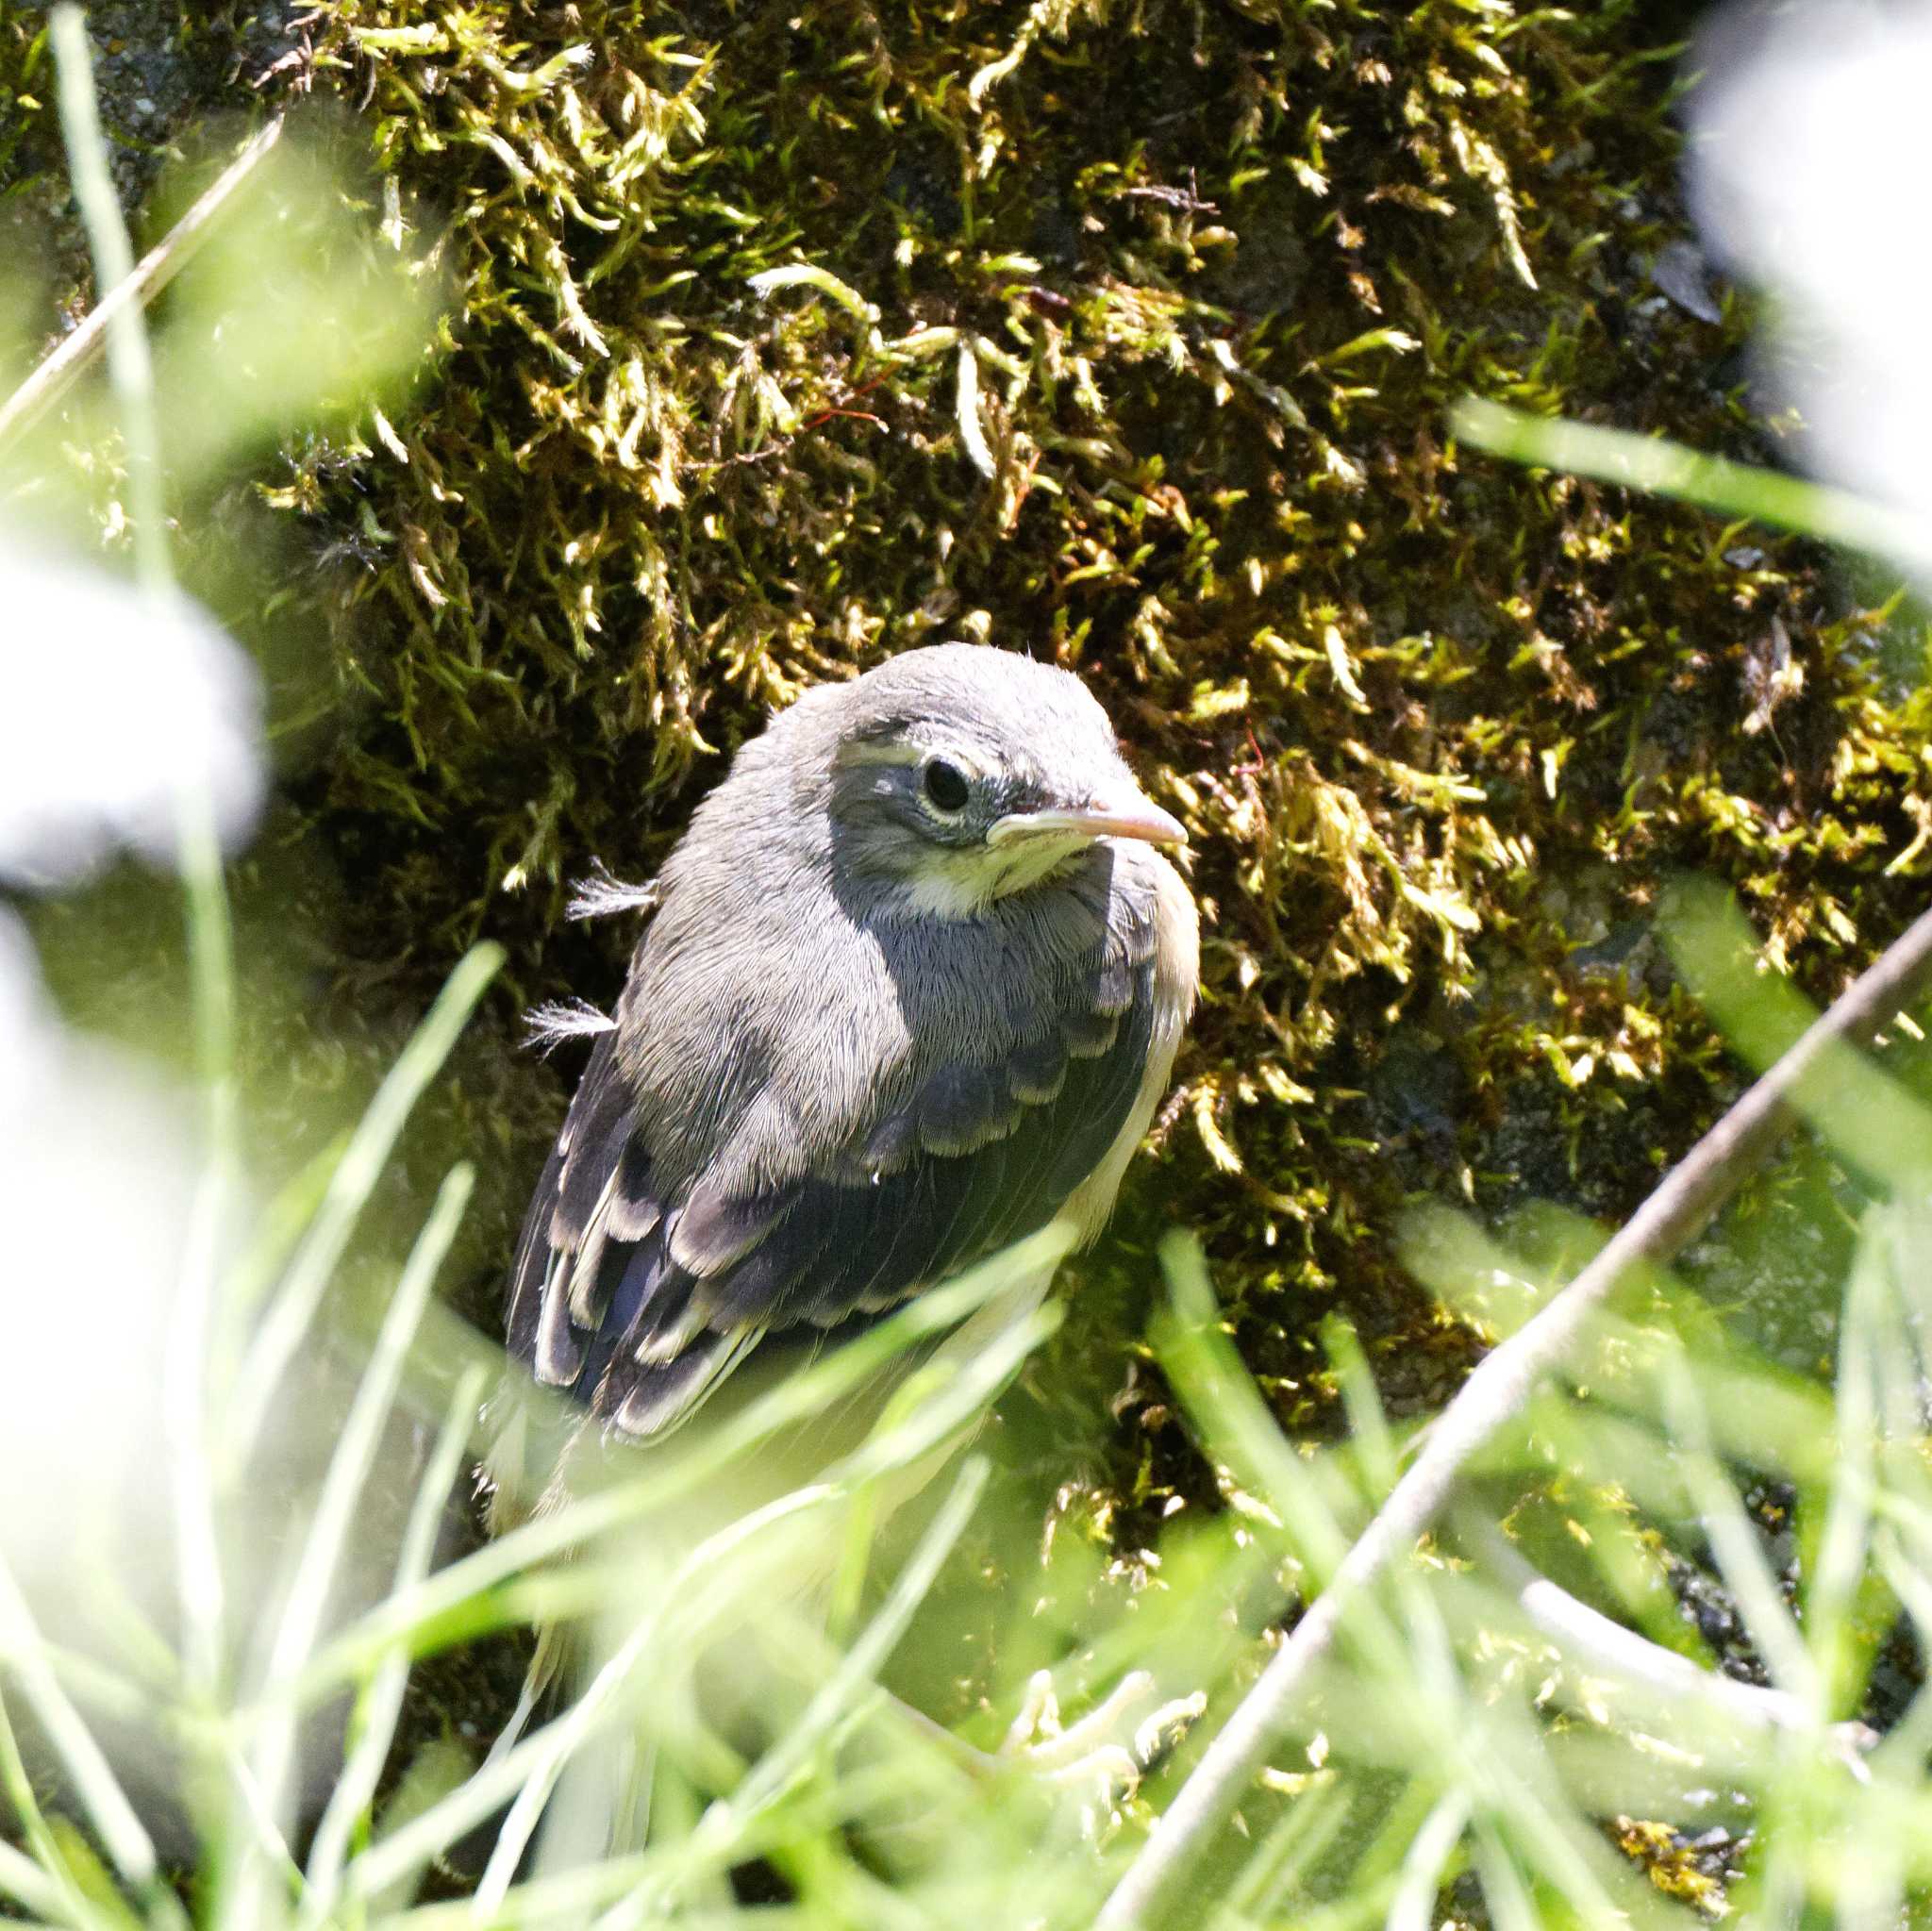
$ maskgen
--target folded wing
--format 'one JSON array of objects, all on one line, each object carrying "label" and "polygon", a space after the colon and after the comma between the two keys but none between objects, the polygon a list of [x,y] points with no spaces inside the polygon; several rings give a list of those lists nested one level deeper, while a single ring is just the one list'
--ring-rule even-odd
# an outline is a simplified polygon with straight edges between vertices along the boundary
[{"label": "folded wing", "polygon": [[638,1128],[638,1109],[610,1033],[599,1040],[525,1221],[510,1290],[509,1346],[541,1381],[568,1390],[630,1436],[660,1436],[688,1417],[769,1331],[828,1326],[882,1310],[1048,1224],[1106,1157],[1136,1111],[1158,1026],[1151,930],[1136,920],[1130,940],[1113,939],[1102,962],[1022,1037],[994,1043],[961,1037],[852,1124],[817,1171],[764,1187],[723,1180],[728,1162],[673,1186],[663,1185]]}]

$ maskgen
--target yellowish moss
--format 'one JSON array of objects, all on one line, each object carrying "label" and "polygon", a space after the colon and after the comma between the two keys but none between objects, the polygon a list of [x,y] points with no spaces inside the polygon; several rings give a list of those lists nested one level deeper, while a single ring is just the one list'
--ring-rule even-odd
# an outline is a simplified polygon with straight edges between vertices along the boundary
[{"label": "yellowish moss", "polygon": [[300,791],[316,825],[350,854],[368,948],[436,963],[482,928],[509,940],[527,987],[608,993],[627,935],[557,944],[563,880],[593,859],[648,872],[737,741],[806,684],[945,635],[988,638],[1075,666],[1109,705],[1153,789],[1190,823],[1206,927],[1204,1007],[1161,1127],[1175,1210],[1208,1234],[1250,1360],[1293,1416],[1309,1401],[1312,1314],[1340,1296],[1409,1399],[1455,1373],[1455,1340],[1420,1319],[1390,1244],[1395,1207],[1419,1189],[1500,1205],[1530,1193],[1624,1211],[1726,1096],[1731,1075],[1650,933],[1659,884],[1684,867],[1735,881],[1758,917],[1770,957],[1824,994],[1901,922],[1932,858],[1932,712],[1883,633],[1797,544],[1572,479],[1514,473],[1445,440],[1445,405],[1467,391],[1754,455],[1763,440],[1733,391],[1741,325],[1682,313],[1647,278],[1653,253],[1682,231],[1657,11],[1332,4],[698,5],[673,16],[616,0],[556,8],[336,0],[320,29],[313,83],[360,105],[398,221],[441,250],[459,294],[420,408],[355,447],[306,450],[272,499],[292,518],[358,537],[313,584],[354,706]]},{"label": "yellowish moss", "polygon": [[1660,1823],[1620,1817],[1615,1822],[1613,1837],[1621,1849],[1644,1869],[1654,1886],[1665,1894],[1695,1906],[1705,1916],[1715,1919],[1727,1915],[1731,1907],[1724,1892],[1722,1882],[1700,1867],[1697,1854],[1673,1827]]}]

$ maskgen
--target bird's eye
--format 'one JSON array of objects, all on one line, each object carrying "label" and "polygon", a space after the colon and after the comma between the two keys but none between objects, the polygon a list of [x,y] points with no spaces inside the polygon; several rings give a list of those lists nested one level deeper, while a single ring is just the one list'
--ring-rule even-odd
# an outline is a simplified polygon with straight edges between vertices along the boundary
[{"label": "bird's eye", "polygon": [[950,814],[955,814],[964,809],[970,800],[971,789],[967,777],[955,764],[935,757],[924,766],[923,785],[926,799],[936,809]]}]

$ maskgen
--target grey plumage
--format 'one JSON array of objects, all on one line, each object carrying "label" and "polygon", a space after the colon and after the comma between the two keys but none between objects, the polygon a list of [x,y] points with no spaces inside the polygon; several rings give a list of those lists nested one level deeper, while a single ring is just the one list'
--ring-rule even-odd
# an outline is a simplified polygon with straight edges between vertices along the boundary
[{"label": "grey plumage", "polygon": [[822,1330],[885,1308],[1058,1218],[1086,1240],[1098,1230],[1166,1080],[1196,986],[1195,912],[1184,884],[1150,841],[1182,835],[1134,786],[1102,709],[1072,674],[985,647],[950,644],[907,653],[849,684],[813,690],[744,747],[664,866],[611,1029],[602,1032],[530,1207],[511,1282],[508,1339],[518,1358],[627,1435],[658,1435],[682,1421],[768,1332]]}]

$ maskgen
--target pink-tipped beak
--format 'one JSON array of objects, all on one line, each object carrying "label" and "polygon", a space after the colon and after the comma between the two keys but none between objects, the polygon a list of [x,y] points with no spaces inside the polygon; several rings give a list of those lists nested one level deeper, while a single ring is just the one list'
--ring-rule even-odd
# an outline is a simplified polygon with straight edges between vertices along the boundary
[{"label": "pink-tipped beak", "polygon": [[987,833],[988,843],[997,844],[1012,838],[1039,834],[1068,834],[1090,838],[1112,837],[1136,840],[1157,844],[1186,844],[1189,836],[1183,824],[1136,791],[1118,798],[1097,798],[1084,807],[1073,809],[1047,809],[1008,814],[992,823]]}]

